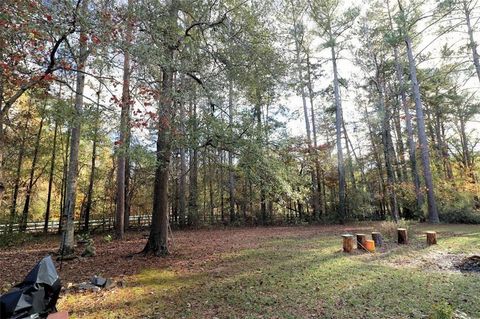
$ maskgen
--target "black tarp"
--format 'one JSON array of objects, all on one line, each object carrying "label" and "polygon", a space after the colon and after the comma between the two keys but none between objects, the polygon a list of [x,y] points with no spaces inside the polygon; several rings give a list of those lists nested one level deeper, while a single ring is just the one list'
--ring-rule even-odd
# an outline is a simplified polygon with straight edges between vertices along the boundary
[{"label": "black tarp", "polygon": [[46,256],[33,268],[21,283],[15,286],[5,294],[0,297],[0,319],[28,318],[32,315],[38,314],[40,318],[45,317],[50,313],[56,310],[55,306],[61,289],[61,282],[52,260],[50,256]]}]

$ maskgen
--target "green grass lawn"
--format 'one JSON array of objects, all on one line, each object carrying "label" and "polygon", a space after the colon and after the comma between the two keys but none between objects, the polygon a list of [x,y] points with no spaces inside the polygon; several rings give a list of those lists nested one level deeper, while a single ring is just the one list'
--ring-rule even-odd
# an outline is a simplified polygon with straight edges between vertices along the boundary
[{"label": "green grass lawn", "polygon": [[427,227],[422,225],[410,229],[410,244],[406,246],[397,246],[392,239],[387,239],[387,247],[374,254],[362,253],[344,254],[341,250],[340,231],[320,232],[308,236],[304,234],[283,236],[280,229],[277,236],[260,237],[258,247],[233,249],[190,267],[184,264],[147,269],[127,278],[125,287],[99,293],[68,294],[60,301],[60,309],[69,309],[74,318],[315,318],[421,318],[428,315],[435,304],[448,303],[473,318],[480,318],[480,274],[460,272],[436,267],[436,262],[456,254],[480,254],[480,226],[452,225],[434,226],[439,235],[438,246],[426,247],[422,233]]}]

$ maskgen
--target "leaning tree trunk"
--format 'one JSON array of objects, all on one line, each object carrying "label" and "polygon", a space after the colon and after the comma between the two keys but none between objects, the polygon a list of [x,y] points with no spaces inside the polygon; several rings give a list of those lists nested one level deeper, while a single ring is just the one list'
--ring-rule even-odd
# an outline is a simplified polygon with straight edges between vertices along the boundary
[{"label": "leaning tree trunk", "polygon": [[[85,84],[85,64],[87,60],[88,54],[86,43],[81,40],[79,51],[76,79],[76,86],[74,110],[74,116],[71,124],[70,135],[70,151],[65,196],[64,225],[62,228],[63,235],[60,249],[61,255],[72,255],[74,252],[74,226],[76,199],[76,193],[78,173],[78,166],[81,126],[81,121],[83,110],[83,96]],[[84,36],[82,31],[80,37]],[[86,2],[83,2],[84,7]]]},{"label": "leaning tree trunk", "polygon": [[427,190],[428,210],[429,222],[438,224],[439,220],[437,208],[434,191],[433,179],[430,166],[430,162],[429,147],[425,129],[425,125],[424,116],[419,84],[417,78],[415,61],[412,49],[412,43],[410,37],[406,34],[405,40],[407,51],[411,80],[412,91],[414,97],[416,110],[418,135],[420,146],[424,177]]},{"label": "leaning tree trunk", "polygon": [[333,44],[331,47],[331,54],[333,66],[334,84],[334,90],[336,113],[336,119],[335,123],[336,131],[337,156],[338,162],[339,188],[339,199],[338,214],[341,221],[345,223],[346,217],[346,191],[345,168],[343,155],[342,142],[342,132],[343,114],[341,101],[339,87],[339,83],[337,65],[335,48]]}]

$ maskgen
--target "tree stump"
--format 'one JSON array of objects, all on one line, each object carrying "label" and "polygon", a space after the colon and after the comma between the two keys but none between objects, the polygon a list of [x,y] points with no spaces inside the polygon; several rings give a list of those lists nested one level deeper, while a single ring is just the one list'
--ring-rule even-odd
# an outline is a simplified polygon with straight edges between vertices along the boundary
[{"label": "tree stump", "polygon": [[372,239],[374,242],[376,247],[381,247],[383,244],[383,240],[382,236],[380,232],[372,232],[371,235],[372,235]]},{"label": "tree stump", "polygon": [[349,234],[344,234],[343,236],[342,234],[343,242],[343,252],[350,253],[353,251],[354,247],[354,239],[353,235]]},{"label": "tree stump", "polygon": [[372,240],[365,240],[365,244],[364,245],[367,251],[372,252],[372,253],[375,252],[375,242]]},{"label": "tree stump", "polygon": [[427,240],[427,245],[429,246],[438,244],[437,243],[437,235],[435,231],[428,231],[426,232]]},{"label": "tree stump", "polygon": [[403,228],[398,228],[397,230],[398,240],[398,244],[407,244],[408,242],[408,240],[407,229]]},{"label": "tree stump", "polygon": [[357,244],[357,249],[360,250],[366,250],[365,246],[366,236],[365,234],[356,234]]}]

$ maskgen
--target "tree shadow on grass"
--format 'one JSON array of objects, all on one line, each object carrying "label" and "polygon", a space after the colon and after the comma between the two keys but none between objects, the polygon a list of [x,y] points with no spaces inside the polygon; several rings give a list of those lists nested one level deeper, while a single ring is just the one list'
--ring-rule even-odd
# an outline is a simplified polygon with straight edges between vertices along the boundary
[{"label": "tree shadow on grass", "polygon": [[[301,318],[417,318],[427,313],[433,303],[446,300],[469,314],[480,313],[477,290],[480,285],[480,279],[462,275],[426,274],[420,270],[396,268],[390,266],[373,263],[374,257],[366,253],[345,254],[340,251],[341,238],[319,236],[309,238],[273,238],[257,248],[246,249],[225,253],[219,257],[184,273],[181,268],[174,271],[163,269],[148,269],[135,276],[125,289],[102,293],[102,302],[95,302],[96,295],[80,296],[78,305],[73,300],[64,304],[74,306],[75,314],[92,318]],[[426,248],[419,245],[396,247],[390,253],[402,257],[410,251],[420,252]]]}]

